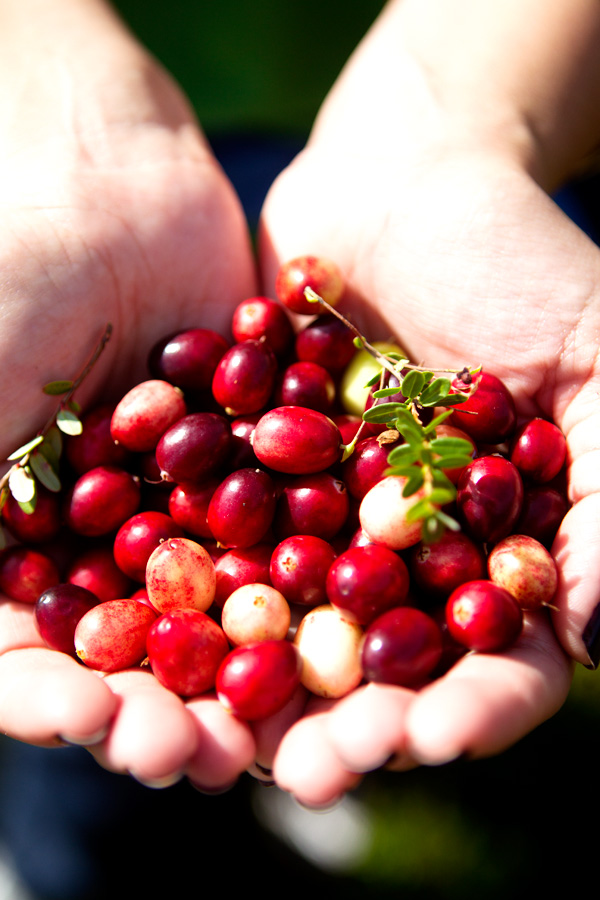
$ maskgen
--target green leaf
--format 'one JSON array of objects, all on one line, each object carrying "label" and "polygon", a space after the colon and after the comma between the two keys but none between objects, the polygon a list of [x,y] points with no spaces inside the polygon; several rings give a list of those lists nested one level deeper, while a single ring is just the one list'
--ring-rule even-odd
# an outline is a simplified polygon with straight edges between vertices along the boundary
[{"label": "green leaf", "polygon": [[82,424],[78,417],[71,411],[63,408],[58,413],[56,419],[57,426],[63,433],[71,436],[75,436],[82,433]]},{"label": "green leaf", "polygon": [[405,397],[412,400],[416,398],[423,389],[426,383],[425,374],[419,371],[411,370],[403,379],[401,383],[400,390]]},{"label": "green leaf", "polygon": [[[381,403],[373,406],[363,413],[363,420],[368,423],[391,423],[400,415],[406,411],[406,407],[399,403]],[[409,413],[410,419],[413,417]]]},{"label": "green leaf", "polygon": [[409,523],[415,522],[431,515],[435,514],[436,510],[429,501],[428,498],[422,498],[415,503],[408,511],[406,515],[406,521]]},{"label": "green leaf", "polygon": [[391,467],[384,470],[384,477],[393,476],[399,476],[405,478],[410,478],[414,475],[415,471],[421,471],[420,467],[417,467],[413,464],[408,464],[404,465],[400,465]]},{"label": "green leaf", "polygon": [[417,449],[405,443],[398,447],[393,448],[388,455],[387,461],[390,466],[413,465],[419,458],[419,454]]},{"label": "green leaf", "polygon": [[396,428],[403,436],[408,443],[417,446],[422,446],[424,439],[424,435],[423,426],[416,422],[413,416],[405,407],[401,407],[398,415],[394,423]]},{"label": "green leaf", "polygon": [[433,485],[437,488],[441,488],[452,493],[452,500],[456,495],[456,491],[455,486],[441,469],[434,468],[431,469]]},{"label": "green leaf", "polygon": [[79,403],[73,399],[68,401],[67,408],[73,412],[77,415],[81,412],[81,407]]},{"label": "green leaf", "polygon": [[473,462],[473,456],[456,456],[450,456],[441,458],[434,461],[433,465],[438,468],[448,469],[463,468],[469,465]]},{"label": "green leaf", "polygon": [[453,518],[443,511],[439,510],[436,514],[436,518],[446,527],[453,531],[458,532],[461,530],[460,524]]},{"label": "green leaf", "polygon": [[43,485],[51,492],[58,493],[61,489],[61,483],[54,469],[47,459],[40,453],[33,453],[30,459],[31,468],[34,474]]},{"label": "green leaf", "polygon": [[443,436],[432,439],[430,443],[431,449],[440,456],[461,455],[467,455],[471,458],[473,451],[473,444],[468,440],[461,438],[449,436]]},{"label": "green leaf", "polygon": [[443,488],[434,488],[429,495],[429,501],[433,504],[441,506],[446,505],[454,500],[456,495],[456,491]]},{"label": "green leaf", "polygon": [[45,384],[42,390],[46,394],[52,396],[59,396],[68,392],[73,386],[73,381],[69,380],[58,380]]},{"label": "green leaf", "polygon": [[469,395],[458,393],[448,395],[447,397],[441,399],[436,405],[444,407],[451,407],[459,405],[465,402],[469,399]]},{"label": "green leaf", "polygon": [[424,519],[422,527],[421,537],[424,543],[434,543],[441,539],[445,531],[444,522],[443,524],[435,514]]},{"label": "green leaf", "polygon": [[63,439],[60,431],[56,426],[52,426],[48,431],[45,436],[44,442],[41,448],[41,452],[49,458],[49,456],[46,452],[47,449],[51,448],[53,454],[57,459],[61,456],[63,445]]},{"label": "green leaf", "polygon": [[381,374],[381,372],[377,373],[371,377],[364,387],[369,388],[380,382]]},{"label": "green leaf", "polygon": [[388,388],[383,388],[373,393],[373,397],[376,399],[392,396],[399,393],[399,387],[390,387]]},{"label": "green leaf", "polygon": [[20,504],[28,504],[32,502],[36,495],[36,484],[30,470],[27,466],[15,466],[11,471],[9,475],[8,483],[10,491],[15,500]]},{"label": "green leaf", "polygon": [[439,400],[448,396],[451,386],[451,381],[446,378],[436,378],[423,389],[419,398],[420,404],[424,406],[434,406],[439,405]]},{"label": "green leaf", "polygon": [[7,545],[7,541],[6,536],[4,530],[0,524],[0,550],[1,550],[5,549]]},{"label": "green leaf", "polygon": [[445,421],[452,415],[452,410],[448,409],[436,416],[428,425],[424,427],[424,434],[427,435],[434,433],[436,428]]},{"label": "green leaf", "polygon": [[408,497],[420,490],[424,482],[424,474],[422,468],[416,466],[413,471],[407,476],[407,480],[402,493],[402,497]]},{"label": "green leaf", "polygon": [[365,347],[362,340],[357,336],[355,336],[353,340],[353,343],[356,349],[361,350]]},{"label": "green leaf", "polygon": [[6,458],[9,461],[14,461],[20,459],[44,441],[44,437],[42,435],[38,435],[27,443],[19,448]]},{"label": "green leaf", "polygon": [[[36,455],[40,455],[44,457],[57,474],[59,470],[60,460],[62,445],[62,439],[58,443],[54,438],[50,440],[45,439],[36,451]],[[54,429],[55,433],[60,436],[58,429]]]}]

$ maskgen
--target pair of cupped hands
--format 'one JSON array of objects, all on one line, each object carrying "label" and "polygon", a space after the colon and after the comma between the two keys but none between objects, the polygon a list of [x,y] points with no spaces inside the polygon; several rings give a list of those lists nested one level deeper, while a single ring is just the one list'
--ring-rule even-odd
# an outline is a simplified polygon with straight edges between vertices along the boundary
[{"label": "pair of cupped hands", "polygon": [[251,727],[226,713],[213,696],[182,702],[142,669],[101,676],[43,645],[29,606],[3,599],[0,605],[0,730],[17,739],[46,746],[73,743],[87,746],[102,766],[159,787],[186,776],[201,789],[219,792],[248,770],[283,787],[308,805],[326,805],[357,783],[363,773],[386,764],[398,770],[499,753],[555,712],[567,697],[574,661],[591,663],[581,636],[600,599],[597,558],[600,545],[600,251],[558,208],[513,153],[475,140],[465,145],[424,124],[418,110],[396,95],[392,79],[369,86],[370,45],[368,40],[332,91],[319,116],[307,147],[273,185],[263,209],[256,261],[240,205],[176,85],[138,46],[115,55],[113,77],[101,87],[74,81],[58,66],[1,121],[0,356],[4,378],[0,404],[0,458],[4,458],[38,430],[53,407],[40,388],[47,381],[75,376],[109,320],[115,328],[111,342],[77,398],[86,407],[147,377],[146,353],[157,339],[182,327],[208,327],[227,334],[232,310],[240,300],[262,293],[272,296],[276,270],[283,261],[303,253],[323,254],[339,263],[350,289],[346,308],[371,340],[395,335],[414,360],[435,368],[480,363],[508,383],[522,415],[552,417],[567,435],[570,509],[553,547],[561,572],[555,613],[530,614],[518,645],[502,655],[468,654],[444,677],[420,691],[371,684],[334,703],[298,696],[276,719]]}]

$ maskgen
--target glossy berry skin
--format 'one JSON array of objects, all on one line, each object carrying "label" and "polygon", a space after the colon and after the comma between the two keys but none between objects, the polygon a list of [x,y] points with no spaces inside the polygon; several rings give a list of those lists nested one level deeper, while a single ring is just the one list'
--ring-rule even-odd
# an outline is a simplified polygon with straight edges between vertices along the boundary
[{"label": "glossy berry skin", "polygon": [[148,364],[150,371],[154,378],[164,380],[186,391],[202,392],[210,390],[215,370],[220,360],[230,347],[230,343],[221,334],[209,329],[198,328],[183,331],[162,340],[153,347],[149,355]]},{"label": "glossy berry skin", "polygon": [[[476,388],[466,402],[460,405],[454,410],[450,419],[451,423],[465,432],[477,442],[493,444],[501,443],[513,433],[516,425],[516,410],[513,398],[505,384],[498,378],[484,370],[480,375],[475,377]],[[470,388],[457,378],[452,383],[453,390],[467,393]]]},{"label": "glossy berry skin", "polygon": [[553,423],[537,417],[521,427],[513,439],[510,459],[519,470],[522,476],[536,483],[545,483],[550,481],[559,473],[563,466],[566,458],[566,438],[560,429]]},{"label": "glossy berry skin", "polygon": [[248,721],[259,720],[275,714],[290,700],[299,683],[300,675],[300,661],[294,645],[284,640],[270,640],[235,648],[222,662],[216,677],[216,688],[218,699],[229,712]]},{"label": "glossy berry skin", "polygon": [[551,546],[561,523],[569,508],[568,501],[562,492],[546,485],[542,485],[525,488],[521,515],[514,530],[518,533],[531,536],[547,547]]},{"label": "glossy berry skin", "polygon": [[442,656],[443,645],[442,634],[437,624],[430,616],[418,609],[411,607],[400,607],[384,613],[372,622],[366,630],[361,652],[361,662],[365,680],[407,687],[418,686],[424,682],[436,668]]},{"label": "glossy berry skin", "polygon": [[60,580],[59,570],[54,561],[46,555],[34,549],[23,546],[13,546],[0,551],[0,590],[13,600],[26,603],[34,604],[42,593],[49,588],[57,584]]},{"label": "glossy berry skin", "polygon": [[106,672],[121,671],[141,663],[146,655],[146,638],[149,628],[156,619],[156,613],[148,606],[132,598],[108,601],[98,604],[82,616],[75,629],[75,648],[78,658],[90,668]]},{"label": "glossy berry skin", "polygon": [[207,514],[210,501],[221,480],[218,476],[214,476],[199,484],[192,482],[185,482],[175,486],[169,496],[168,507],[169,514],[178,525],[191,535],[212,540],[213,536],[207,521]]},{"label": "glossy berry skin", "polygon": [[63,508],[64,521],[72,531],[87,537],[101,536],[115,531],[138,510],[141,495],[139,479],[122,469],[112,466],[99,466],[83,474],[76,482],[66,496]]},{"label": "glossy berry skin", "polygon": [[114,440],[129,450],[137,452],[147,452],[155,449],[165,431],[186,414],[187,408],[181,391],[166,381],[158,380],[148,380],[135,386],[120,400],[115,409],[111,421],[111,434]]},{"label": "glossy berry skin", "polygon": [[510,534],[520,515],[523,501],[523,484],[517,468],[504,457],[492,455],[477,458],[463,471],[457,486],[457,504],[459,517],[467,532],[476,540],[483,542],[495,542]]},{"label": "glossy berry skin", "polygon": [[135,515],[125,522],[118,531],[114,544],[114,557],[118,567],[127,575],[135,581],[144,582],[145,578],[147,561],[154,549],[163,541],[171,538],[184,536],[183,529],[166,514],[154,511],[146,511]]},{"label": "glossy berry skin", "polygon": [[282,593],[272,586],[259,583],[254,583],[241,586],[228,597],[222,609],[221,625],[231,644],[239,646],[267,640],[284,640],[288,634],[291,618],[290,607]]},{"label": "glossy berry skin", "polygon": [[420,543],[412,548],[410,556],[410,572],[416,586],[431,597],[445,600],[454,589],[466,581],[482,579],[487,577],[486,559],[481,545],[476,543],[463,533],[447,530],[438,541],[431,543]]},{"label": "glossy berry skin", "polygon": [[424,495],[422,490],[407,498],[402,496],[406,480],[403,476],[386,476],[372,487],[362,499],[359,511],[360,523],[363,531],[369,539],[392,550],[403,550],[417,543],[421,536],[421,522],[407,522],[407,515],[411,506]]},{"label": "glossy berry skin", "polygon": [[312,362],[294,362],[284,370],[277,384],[274,396],[274,403],[278,406],[302,406],[318,410],[323,413],[327,414],[332,410],[335,399],[335,384],[331,375],[324,367]]},{"label": "glossy berry skin", "polygon": [[283,357],[290,348],[294,338],[294,332],[292,324],[284,308],[278,303],[270,298],[258,296],[242,301],[236,308],[233,314],[231,325],[233,336],[238,343],[248,340],[260,340],[263,336],[277,357]]},{"label": "glossy berry skin", "polygon": [[38,629],[46,645],[52,649],[74,656],[76,655],[74,640],[76,626],[85,613],[100,603],[99,598],[87,589],[75,584],[58,584],[42,592],[35,603],[35,618]]},{"label": "glossy berry skin", "polygon": [[304,407],[294,406],[283,406],[271,410],[261,417],[256,426],[253,436],[253,446],[255,454],[262,464],[278,472],[301,475],[315,473],[325,470],[339,459],[341,452],[341,436],[339,430],[333,421],[322,413]]},{"label": "glossy berry skin", "polygon": [[260,583],[266,585],[271,585],[270,566],[272,549],[271,543],[259,543],[247,548],[236,548],[226,551],[215,563],[216,584],[215,601],[216,605],[222,608],[228,597],[236,590],[243,585]]},{"label": "glossy berry skin", "polygon": [[223,356],[216,369],[212,384],[212,393],[218,404],[225,409],[228,415],[239,416],[253,413],[262,409],[268,402],[274,387],[277,365],[275,356],[266,342],[249,340],[235,345]]},{"label": "glossy berry skin", "polygon": [[115,562],[111,546],[94,546],[78,554],[69,566],[66,578],[67,582],[87,589],[97,596],[100,601],[112,600],[128,596],[130,591],[131,581],[118,567]]},{"label": "glossy berry skin", "polygon": [[446,604],[446,620],[450,634],[456,641],[469,649],[484,652],[499,652],[506,649],[515,643],[521,632],[523,619],[521,607],[508,591],[488,580],[475,580],[464,584],[453,591]]},{"label": "glossy berry skin", "polygon": [[295,350],[298,360],[316,363],[322,366],[332,373],[337,374],[343,371],[355,354],[354,336],[344,323],[331,314],[326,313],[320,316],[303,329],[299,331],[296,337]]},{"label": "glossy berry skin", "polygon": [[327,472],[320,472],[313,474],[300,476],[288,482],[280,493],[277,503],[274,524],[274,530],[280,540],[295,535],[313,535],[329,541],[345,526],[349,512],[349,499],[344,482]]},{"label": "glossy berry skin", "polygon": [[207,516],[208,525],[216,541],[224,547],[246,548],[260,542],[265,536],[272,523],[276,504],[276,492],[274,482],[267,473],[259,469],[241,469],[228,476],[215,491],[209,504]]},{"label": "glossy berry skin", "polygon": [[215,568],[209,553],[198,543],[187,538],[171,538],[159,544],[149,557],[146,568],[146,586],[152,606],[161,613],[180,608],[193,608],[204,612],[209,609],[214,599],[216,584]]},{"label": "glossy berry skin", "polygon": [[362,547],[358,547],[348,550],[340,555],[331,566],[326,579],[326,591],[330,603],[351,620],[363,625],[368,625],[378,616],[390,609],[403,605],[406,600],[409,584],[408,570],[402,559],[394,552],[384,547],[372,544]]},{"label": "glossy berry skin", "polygon": [[156,459],[163,479],[179,483],[186,482],[199,482],[208,478],[224,467],[232,448],[232,437],[230,424],[224,416],[207,412],[185,415],[163,434],[156,448]]},{"label": "glossy berry skin", "polygon": [[341,466],[342,477],[350,494],[360,501],[370,489],[384,477],[384,473],[388,466],[387,460],[390,450],[397,444],[380,444],[376,436],[371,436],[358,442],[353,453]]},{"label": "glossy berry skin", "polygon": [[320,304],[307,301],[304,295],[305,288],[309,287],[332,306],[336,306],[344,292],[344,283],[339,269],[332,261],[314,256],[308,255],[295,258],[283,264],[280,268],[276,278],[275,291],[278,298],[286,307],[294,312],[309,315],[318,315],[325,311]]},{"label": "glossy berry skin", "polygon": [[300,534],[289,537],[281,542],[273,551],[270,562],[270,575],[273,585],[285,596],[289,603],[310,607],[318,606],[328,602],[325,586],[328,571],[336,558],[335,550],[328,542],[316,536]]},{"label": "glossy berry skin", "polygon": [[513,534],[496,544],[488,556],[487,565],[490,579],[510,592],[523,609],[533,610],[552,603],[558,584],[558,573],[556,564],[552,556],[542,544],[529,536]]},{"label": "glossy berry skin", "polygon": [[148,633],[146,647],[153,673],[161,684],[182,697],[194,696],[210,690],[214,687],[218,667],[229,651],[229,645],[222,628],[205,613],[190,609],[177,609],[164,614],[152,625]]}]

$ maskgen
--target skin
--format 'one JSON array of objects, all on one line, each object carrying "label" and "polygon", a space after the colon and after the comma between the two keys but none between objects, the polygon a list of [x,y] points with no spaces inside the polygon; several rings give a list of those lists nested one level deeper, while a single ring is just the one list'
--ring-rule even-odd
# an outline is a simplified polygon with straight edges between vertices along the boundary
[{"label": "skin", "polygon": [[[498,0],[493,10],[473,0],[395,0],[360,47],[322,108],[308,147],[275,184],[265,207],[260,252],[265,289],[271,293],[279,263],[305,252],[324,254],[339,262],[350,286],[349,310],[373,340],[395,333],[414,358],[438,366],[483,362],[512,388],[521,414],[552,416],[568,436],[571,509],[554,546],[562,574],[553,631],[545,614],[531,615],[519,644],[501,656],[468,655],[444,678],[419,693],[369,686],[338,702],[310,700],[301,719],[284,716],[262,726],[277,782],[307,804],[326,805],[391,756],[396,769],[500,752],[559,708],[568,690],[573,659],[588,661],[580,634],[599,598],[593,574],[600,529],[597,462],[599,441],[597,336],[600,326],[600,252],[551,202],[547,193],[576,171],[598,142],[600,14],[592,0]],[[5,0],[0,25],[0,142],[3,215],[0,219],[0,358],[13,380],[0,399],[1,458],[31,436],[52,411],[39,388],[48,380],[73,376],[110,319],[116,330],[104,357],[78,397],[82,403],[119,394],[145,375],[145,353],[157,338],[184,325],[224,329],[235,303],[258,292],[245,224],[236,200],[179,91],[99,0]],[[166,693],[147,671],[100,676],[43,647],[28,607],[4,599],[0,608],[0,728],[17,739],[50,746],[65,740],[88,745],[102,765],[159,786],[184,775],[210,791],[231,783],[257,753],[251,729],[234,727],[213,700],[184,702]]]},{"label": "skin", "polygon": [[[552,626],[546,613],[528,614],[522,638],[503,655],[468,654],[444,677],[418,693],[372,685],[295,724],[283,738],[274,762],[274,778],[302,801],[317,805],[330,802],[353,785],[353,772],[374,768],[393,755],[393,768],[443,764],[460,756],[479,757],[500,752],[555,712],[567,696],[573,660],[589,664],[581,633],[600,598],[596,573],[600,523],[598,449],[600,442],[598,334],[600,330],[600,251],[555,205],[547,195],[582,166],[600,138],[597,109],[600,75],[597,47],[600,11],[589,1],[518,4],[512,0],[490,6],[475,3],[401,0],[390,4],[349,62],[321,110],[308,145],[272,187],[263,212],[260,250],[268,293],[280,262],[306,252],[326,255],[341,264],[350,289],[345,305],[371,339],[397,337],[415,361],[438,367],[482,363],[509,385],[521,415],[552,417],[567,435],[569,496],[573,504],[553,545],[561,574]],[[522,28],[524,21],[536,21],[536,29]]]}]

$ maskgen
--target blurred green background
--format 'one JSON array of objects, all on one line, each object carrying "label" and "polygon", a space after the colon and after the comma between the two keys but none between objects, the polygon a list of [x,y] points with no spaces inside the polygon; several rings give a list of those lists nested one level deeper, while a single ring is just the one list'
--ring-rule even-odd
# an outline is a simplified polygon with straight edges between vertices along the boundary
[{"label": "blurred green background", "polygon": [[[269,897],[284,891],[314,890],[317,896],[452,900],[456,898],[505,898],[508,892],[579,889],[596,854],[597,838],[593,812],[597,798],[599,678],[578,666],[571,696],[559,714],[499,757],[400,774],[371,773],[351,796],[348,816],[359,826],[346,832],[341,820],[313,814],[303,831],[316,835],[323,855],[316,861],[288,841],[295,834],[288,807],[280,807],[278,789],[261,787],[245,776],[228,795],[202,798],[186,782],[166,791],[151,792],[126,778],[102,773],[82,750],[40,751],[3,741],[4,832],[16,837],[11,852],[23,852],[39,897],[80,898],[84,889],[53,889],[53,863],[59,869],[62,853],[79,853],[87,866],[93,850],[103,862],[97,885],[98,896],[105,896],[111,873],[121,871],[116,897],[150,884],[178,896],[184,862],[198,873],[197,890],[212,889],[211,867],[223,890],[256,883]],[[303,144],[320,103],[345,60],[383,4],[379,2],[346,3],[341,0],[284,0],[250,4],[239,0],[221,0],[217,3],[118,0],[116,5],[139,38],[175,76],[191,100],[211,141],[236,172],[236,148],[247,149],[263,194],[276,169]],[[47,819],[30,813],[49,779],[44,767],[48,759],[65,761],[63,807]],[[67,844],[60,844],[61,812],[68,819]],[[268,147],[281,148],[281,153],[270,158]],[[326,822],[322,838],[316,820]],[[250,215],[256,217],[257,197]]]}]

